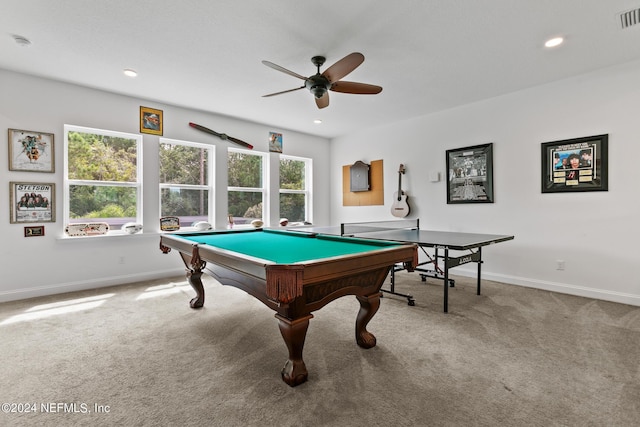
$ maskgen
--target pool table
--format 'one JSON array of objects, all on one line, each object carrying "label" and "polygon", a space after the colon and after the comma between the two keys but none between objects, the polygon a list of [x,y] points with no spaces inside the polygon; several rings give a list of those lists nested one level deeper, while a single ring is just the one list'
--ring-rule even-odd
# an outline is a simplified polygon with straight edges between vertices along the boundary
[{"label": "pool table", "polygon": [[320,309],[333,300],[346,295],[354,295],[361,305],[355,321],[356,342],[360,347],[369,348],[376,346],[376,337],[365,328],[379,308],[381,294],[380,289],[391,268],[401,262],[411,271],[417,264],[417,245],[292,231],[263,229],[249,229],[165,234],[161,236],[160,248],[164,254],[174,249],[178,251],[186,267],[188,281],[197,294],[189,303],[192,308],[203,307],[205,296],[201,276],[204,271],[223,284],[242,289],[276,312],[279,328],[290,355],[281,373],[283,381],[293,387],[305,382],[308,374],[302,355],[306,335],[312,312]]}]

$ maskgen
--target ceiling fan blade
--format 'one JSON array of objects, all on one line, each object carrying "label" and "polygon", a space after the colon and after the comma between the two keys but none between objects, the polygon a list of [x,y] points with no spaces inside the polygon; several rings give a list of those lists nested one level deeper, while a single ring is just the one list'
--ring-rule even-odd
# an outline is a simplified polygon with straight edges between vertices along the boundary
[{"label": "ceiling fan blade", "polygon": [[330,90],[337,92],[355,94],[377,94],[382,91],[382,87],[375,85],[353,82],[343,81],[339,81],[332,84]]},{"label": "ceiling fan blade", "polygon": [[269,97],[278,95],[282,94],[299,90],[305,88],[305,86],[301,86],[301,87],[296,88],[278,92],[265,95],[261,96],[264,97]]},{"label": "ceiling fan blade", "polygon": [[315,98],[316,104],[319,109],[321,109],[327,107],[329,104],[329,93],[327,92],[325,92],[323,96],[319,98]]},{"label": "ceiling fan blade", "polygon": [[364,57],[361,53],[355,52],[348,55],[332,65],[322,73],[331,83],[336,82],[350,73],[358,67],[364,61]]},{"label": "ceiling fan blade", "polygon": [[274,69],[300,79],[304,80],[308,79],[305,77],[292,71],[286,69],[280,66],[269,61],[263,60],[262,63],[267,66]]}]

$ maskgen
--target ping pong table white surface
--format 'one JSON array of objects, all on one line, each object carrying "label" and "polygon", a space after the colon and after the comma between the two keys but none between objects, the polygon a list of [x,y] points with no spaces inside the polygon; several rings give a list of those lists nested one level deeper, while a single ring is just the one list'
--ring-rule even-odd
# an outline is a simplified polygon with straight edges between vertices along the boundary
[{"label": "ping pong table white surface", "polygon": [[[465,250],[490,245],[496,243],[514,239],[513,235],[501,235],[474,233],[427,230],[415,229],[382,229],[378,231],[369,231],[360,233],[344,234],[348,236],[406,243],[415,243],[421,246],[446,248],[454,250]],[[294,231],[332,235],[341,235],[342,228],[339,226],[312,227],[303,227],[292,229]]]}]

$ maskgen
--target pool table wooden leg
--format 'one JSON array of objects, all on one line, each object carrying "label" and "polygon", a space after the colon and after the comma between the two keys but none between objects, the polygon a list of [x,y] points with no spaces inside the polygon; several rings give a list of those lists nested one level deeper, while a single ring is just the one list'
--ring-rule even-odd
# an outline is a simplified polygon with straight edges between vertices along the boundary
[{"label": "pool table wooden leg", "polygon": [[195,247],[191,256],[180,252],[180,255],[186,268],[186,276],[189,283],[196,293],[196,297],[190,300],[190,307],[195,309],[203,307],[205,298],[204,287],[201,278],[203,272],[202,271],[205,267],[207,263],[200,259],[197,246]]},{"label": "pool table wooden leg", "polygon": [[192,287],[196,293],[196,296],[190,300],[190,307],[195,309],[203,307],[205,298],[204,288],[201,280],[202,272],[201,270],[187,270],[187,278],[189,283]]},{"label": "pool table wooden leg", "polygon": [[304,317],[292,320],[286,318],[278,314],[275,315],[279,322],[279,328],[289,352],[289,358],[282,369],[281,374],[283,381],[292,387],[294,387],[307,381],[308,373],[304,362],[302,356],[304,344],[310,319],[314,316],[310,314]]},{"label": "pool table wooden leg", "polygon": [[366,349],[374,347],[376,344],[376,337],[371,333],[366,330],[366,326],[376,313],[380,305],[380,301],[381,293],[379,292],[375,294],[366,296],[357,296],[358,301],[360,302],[360,309],[357,316],[355,333],[356,337],[356,341],[359,346]]}]

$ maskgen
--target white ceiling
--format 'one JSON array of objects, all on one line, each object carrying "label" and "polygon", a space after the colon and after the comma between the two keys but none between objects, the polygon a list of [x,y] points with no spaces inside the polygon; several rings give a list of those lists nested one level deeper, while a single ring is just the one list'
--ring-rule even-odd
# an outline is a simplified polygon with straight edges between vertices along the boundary
[{"label": "white ceiling", "polygon": [[[640,59],[640,25],[621,30],[618,13],[640,8],[640,0],[325,0],[312,2],[300,0],[61,0],[0,0],[0,68],[46,77],[151,100],[235,117],[273,126],[275,130],[294,130],[331,138],[363,128],[419,116],[603,68]],[[310,58],[316,54],[328,57],[321,71],[351,52],[362,52],[367,60],[343,80],[376,84],[385,88],[379,95],[355,95],[330,92],[330,106],[318,111],[312,95],[305,89],[266,99],[262,95],[302,86],[303,81],[262,65],[261,60],[268,60],[306,77],[316,73]],[[542,47],[545,39],[562,34],[567,42],[553,50]],[[12,35],[24,36],[33,42],[28,48],[17,45]],[[140,74],[134,79],[123,76],[123,68],[133,68]],[[324,120],[320,126],[311,123],[316,117]]]}]

